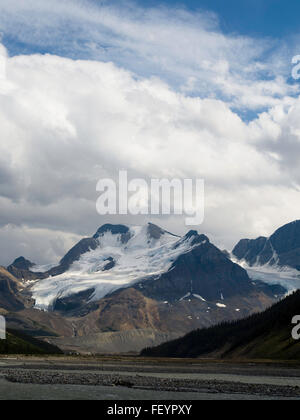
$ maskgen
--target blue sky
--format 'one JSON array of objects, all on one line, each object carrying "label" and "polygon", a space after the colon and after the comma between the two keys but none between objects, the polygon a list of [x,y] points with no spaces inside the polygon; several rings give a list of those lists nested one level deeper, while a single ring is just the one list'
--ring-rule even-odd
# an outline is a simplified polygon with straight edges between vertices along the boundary
[{"label": "blue sky", "polygon": [[[176,3],[179,5],[183,5],[187,8],[193,10],[203,9],[212,11],[218,15],[220,20],[220,25],[225,32],[237,32],[243,34],[249,34],[253,36],[270,36],[276,38],[293,34],[295,32],[299,32],[300,26],[299,20],[300,10],[300,2],[297,0],[289,0],[288,2],[284,0],[183,0]],[[176,2],[165,0],[159,1],[146,0],[139,2],[149,7],[157,6],[158,3],[168,5],[173,7]]]},{"label": "blue sky", "polygon": [[[297,0],[290,0],[288,3],[283,0],[188,0],[184,0],[176,2],[167,0],[136,0],[135,3],[139,6],[145,8],[157,8],[164,6],[171,9],[180,8],[184,8],[192,12],[205,11],[214,13],[218,18],[221,30],[225,33],[233,33],[255,37],[270,37],[274,39],[281,39],[296,36],[300,31],[299,17],[300,13],[300,2]],[[44,53],[44,50],[36,48],[32,45],[28,45],[20,43],[13,37],[8,36],[4,30],[3,35],[7,42],[7,47],[14,53],[35,51],[38,50]],[[86,4],[91,3],[97,7],[109,3],[114,5],[123,4],[127,2],[112,1],[86,0],[80,3]],[[74,0],[74,4],[78,1]]]}]

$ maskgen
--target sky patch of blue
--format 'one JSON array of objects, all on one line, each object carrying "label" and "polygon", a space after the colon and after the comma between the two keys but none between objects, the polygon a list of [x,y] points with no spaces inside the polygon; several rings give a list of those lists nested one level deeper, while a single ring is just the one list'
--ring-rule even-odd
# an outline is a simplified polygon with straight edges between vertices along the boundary
[{"label": "sky patch of blue", "polygon": [[137,3],[149,7],[157,7],[159,4],[167,6],[173,7],[177,4],[179,6],[183,5],[187,9],[196,11],[200,9],[210,11],[217,14],[220,22],[220,26],[225,33],[236,33],[253,36],[279,38],[293,35],[300,32],[300,0],[197,0],[184,0],[175,2],[172,0],[141,0]]}]

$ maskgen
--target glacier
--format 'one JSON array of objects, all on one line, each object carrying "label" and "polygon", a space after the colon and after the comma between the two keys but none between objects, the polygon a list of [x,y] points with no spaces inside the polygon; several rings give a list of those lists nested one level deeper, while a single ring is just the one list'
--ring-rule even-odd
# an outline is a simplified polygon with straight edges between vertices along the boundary
[{"label": "glacier", "polygon": [[282,267],[275,264],[268,263],[263,265],[256,264],[250,267],[245,260],[237,260],[231,253],[231,260],[237,264],[243,267],[247,272],[250,278],[254,281],[260,281],[269,285],[279,285],[286,289],[288,294],[300,289],[300,272],[297,270],[290,267]]}]

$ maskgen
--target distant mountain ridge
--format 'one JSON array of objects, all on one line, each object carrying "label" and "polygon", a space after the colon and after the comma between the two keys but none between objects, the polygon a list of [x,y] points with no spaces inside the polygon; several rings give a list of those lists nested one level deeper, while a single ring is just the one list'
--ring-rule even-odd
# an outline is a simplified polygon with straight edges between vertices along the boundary
[{"label": "distant mountain ridge", "polygon": [[285,267],[289,267],[300,271],[300,220],[298,220],[285,225],[278,229],[268,238],[264,237],[260,237],[254,240],[246,239],[241,240],[235,247],[232,252],[233,254],[239,261],[244,260],[251,266],[262,266],[267,264],[271,266]]}]

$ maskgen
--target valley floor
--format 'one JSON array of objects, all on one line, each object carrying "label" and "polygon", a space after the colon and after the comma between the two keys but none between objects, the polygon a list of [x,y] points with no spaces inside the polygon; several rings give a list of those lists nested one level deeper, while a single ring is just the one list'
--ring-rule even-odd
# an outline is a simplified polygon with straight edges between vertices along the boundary
[{"label": "valley floor", "polygon": [[57,400],[61,399],[74,400],[191,400],[270,399],[300,399],[300,365],[295,365],[291,363],[243,362],[218,362],[204,360],[146,359],[131,357],[73,358],[67,357],[53,358],[4,357],[0,359],[0,400]]}]

